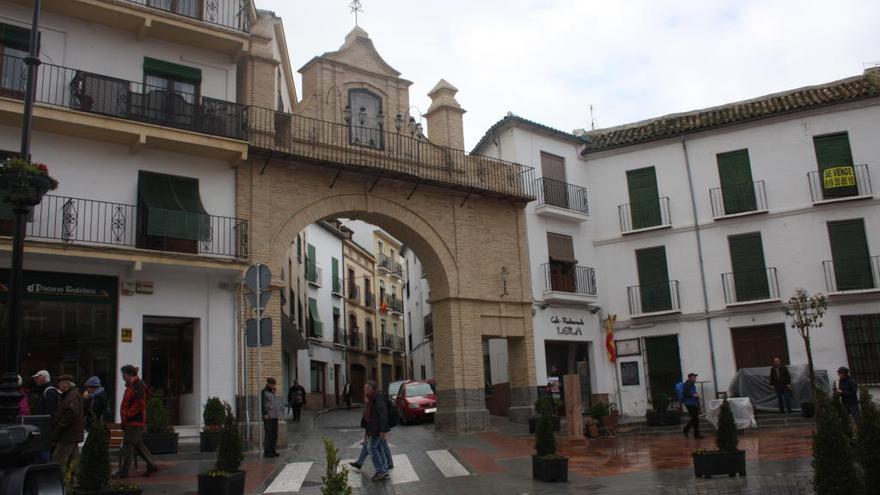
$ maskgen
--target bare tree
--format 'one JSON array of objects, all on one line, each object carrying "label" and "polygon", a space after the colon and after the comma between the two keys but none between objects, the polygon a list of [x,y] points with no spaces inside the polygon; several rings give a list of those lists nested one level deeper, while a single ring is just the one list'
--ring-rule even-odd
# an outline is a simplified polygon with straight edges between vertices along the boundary
[{"label": "bare tree", "polygon": [[805,289],[797,289],[788,302],[788,306],[784,310],[785,315],[790,319],[791,323],[798,331],[803,340],[807,356],[809,377],[811,384],[811,392],[815,393],[816,383],[811,346],[811,328],[821,328],[823,324],[822,319],[827,309],[827,299],[823,294],[819,293],[811,296]]}]

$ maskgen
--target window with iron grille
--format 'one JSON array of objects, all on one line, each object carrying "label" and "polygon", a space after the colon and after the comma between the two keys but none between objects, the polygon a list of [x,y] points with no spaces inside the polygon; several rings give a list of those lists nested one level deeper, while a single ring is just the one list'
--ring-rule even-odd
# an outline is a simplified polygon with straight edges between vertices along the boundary
[{"label": "window with iron grille", "polygon": [[858,383],[864,385],[880,385],[880,313],[875,314],[841,316],[846,351],[851,374]]}]

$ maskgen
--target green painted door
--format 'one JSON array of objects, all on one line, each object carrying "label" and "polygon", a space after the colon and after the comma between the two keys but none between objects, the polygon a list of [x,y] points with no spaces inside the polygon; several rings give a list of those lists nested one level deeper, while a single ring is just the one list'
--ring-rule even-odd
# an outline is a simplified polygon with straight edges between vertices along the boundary
[{"label": "green painted door", "polygon": [[835,281],[838,291],[867,289],[874,288],[870,259],[863,218],[842,221],[828,222],[828,230],[831,247]]},{"label": "green painted door", "polygon": [[854,165],[847,133],[840,133],[836,134],[814,137],[814,144],[818,165],[820,186],[824,199],[831,199],[858,195],[858,188],[856,180]]},{"label": "green painted door", "polygon": [[660,225],[662,220],[656,177],[655,167],[647,167],[640,169],[627,171],[627,181],[629,194],[632,229],[635,230]]},{"label": "green painted door", "polygon": [[641,300],[641,313],[647,313],[672,310],[672,305],[665,246],[636,250],[636,257],[639,280],[639,296]]},{"label": "green painted door", "polygon": [[729,246],[736,296],[736,301],[745,301],[769,299],[769,287],[766,267],[763,252],[761,234],[756,232],[728,237]]},{"label": "green painted door", "polygon": [[750,166],[748,150],[739,150],[717,155],[718,168],[725,214],[729,215],[757,210],[755,191]]},{"label": "green painted door", "polygon": [[677,335],[666,335],[668,336],[650,337],[644,339],[647,362],[647,372],[652,402],[655,395],[662,394],[671,398],[675,397],[675,384],[682,381],[681,365],[678,339]]}]

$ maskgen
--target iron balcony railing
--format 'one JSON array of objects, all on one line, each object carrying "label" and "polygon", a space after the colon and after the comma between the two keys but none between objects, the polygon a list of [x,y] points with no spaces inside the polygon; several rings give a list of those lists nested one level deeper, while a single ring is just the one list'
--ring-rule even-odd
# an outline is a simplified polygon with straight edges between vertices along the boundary
[{"label": "iron balcony railing", "polygon": [[377,351],[377,346],[375,337],[371,335],[367,335],[366,338],[366,350],[369,351],[373,352]]},{"label": "iron balcony railing", "polygon": [[424,331],[425,339],[433,335],[433,314],[429,313],[423,317],[424,327]]},{"label": "iron balcony railing", "polygon": [[367,291],[365,291],[364,298],[364,306],[365,306],[369,308],[375,308],[375,294],[371,292]]},{"label": "iron balcony railing", "polygon": [[[38,66],[35,102],[64,107],[79,111],[176,128],[207,134],[243,140],[247,138],[244,106],[234,103],[181,91],[171,91],[164,87],[154,86],[46,63]],[[24,99],[26,78],[26,66],[21,58],[3,55],[3,73],[0,82],[0,96],[18,99]]]},{"label": "iron balcony railing", "polygon": [[346,344],[345,332],[344,329],[338,327],[334,327],[333,332],[333,344],[344,345]]},{"label": "iron balcony railing", "polygon": [[767,300],[776,300],[780,297],[778,284],[777,271],[775,267],[770,267],[763,270],[725,273],[722,276],[725,304],[731,304]]},{"label": "iron balcony railing", "polygon": [[392,274],[402,278],[403,274],[403,268],[402,264],[396,261],[391,257],[384,254],[380,254],[379,261],[379,268],[387,271]]},{"label": "iron balcony railing", "polygon": [[677,280],[671,280],[656,283],[631,286],[627,288],[629,309],[631,315],[635,316],[661,312],[665,312],[680,311],[680,306],[679,283]]},{"label": "iron balcony railing", "polygon": [[381,347],[387,349],[394,349],[394,336],[387,334],[381,334]]},{"label": "iron balcony railing", "polygon": [[406,132],[390,132],[383,129],[372,129],[358,126],[354,123],[330,122],[258,107],[248,107],[248,119],[251,146],[276,156],[286,156],[380,176],[505,198],[529,201],[534,199],[534,168],[497,159],[467,154],[466,151],[435,145],[420,135],[413,136]]},{"label": "iron balcony railing", "polygon": [[405,352],[406,348],[406,340],[404,337],[394,336],[393,341],[393,349],[397,352]]},{"label": "iron balcony railing", "polygon": [[403,300],[391,295],[386,294],[382,298],[382,303],[386,306],[388,310],[398,313],[403,313]]},{"label": "iron balcony railing", "polygon": [[545,177],[536,180],[536,184],[537,202],[538,206],[545,205],[554,206],[579,212],[585,214],[589,214],[586,188],[561,181]]},{"label": "iron balcony railing", "polygon": [[311,318],[308,318],[307,323],[307,338],[322,339],[323,337],[323,323],[315,320]]},{"label": "iron balcony railing", "polygon": [[308,283],[318,287],[322,287],[322,278],[323,272],[321,267],[317,265],[316,261],[307,257],[306,258],[306,265],[305,278]]},{"label": "iron balcony railing", "polygon": [[718,218],[745,213],[767,211],[767,202],[764,181],[760,180],[750,183],[746,183],[710,189],[710,198],[714,218]]},{"label": "iron balcony railing", "polygon": [[358,327],[354,327],[353,329],[350,329],[348,336],[348,345],[355,348],[362,349],[363,347],[363,337],[360,333]]},{"label": "iron balcony railing", "polygon": [[823,261],[827,292],[841,292],[876,289],[880,288],[880,256],[870,256],[872,257],[837,260],[829,260]]},{"label": "iron balcony railing", "polygon": [[332,287],[332,294],[336,295],[341,297],[343,293],[342,289],[343,285],[343,281],[341,277],[331,277]]},{"label": "iron balcony railing", "polygon": [[[199,239],[175,239],[146,235],[142,219],[145,210],[134,205],[61,196],[48,195],[43,197],[42,202],[33,209],[26,226],[26,238],[61,242],[65,244],[82,244],[144,249],[229,257],[243,259],[248,258],[248,225],[246,220],[212,215],[194,216],[203,227],[198,228]],[[0,219],[0,235],[12,236],[12,219]]]},{"label": "iron balcony railing", "polygon": [[248,14],[250,0],[123,0],[130,3],[137,4],[191,18],[235,30],[245,32],[250,32],[249,12]]},{"label": "iron balcony railing", "polygon": [[808,180],[813,203],[837,200],[848,198],[868,197],[873,195],[869,170],[866,164],[860,165],[832,167],[822,172],[818,171],[808,172]]},{"label": "iron balcony railing", "polygon": [[669,197],[660,197],[649,200],[620,205],[618,206],[619,214],[619,219],[621,232],[625,234],[645,229],[670,226],[671,225],[669,205]]},{"label": "iron balcony railing", "polygon": [[592,296],[597,296],[597,289],[595,273],[595,269],[592,267],[572,265],[561,271],[556,264],[546,263],[543,265],[545,285],[544,286],[546,291],[554,291]]},{"label": "iron balcony railing", "polygon": [[352,283],[349,283],[347,289],[347,298],[355,303],[360,303],[360,288],[356,285]]}]

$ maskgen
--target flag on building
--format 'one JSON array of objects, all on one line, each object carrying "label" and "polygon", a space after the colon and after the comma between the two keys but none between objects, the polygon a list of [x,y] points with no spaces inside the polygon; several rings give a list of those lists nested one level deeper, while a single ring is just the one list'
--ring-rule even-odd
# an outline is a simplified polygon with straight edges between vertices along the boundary
[{"label": "flag on building", "polygon": [[614,340],[614,331],[613,326],[617,316],[612,314],[607,317],[605,321],[606,331],[606,335],[605,342],[606,352],[609,362],[616,363],[617,355]]}]

